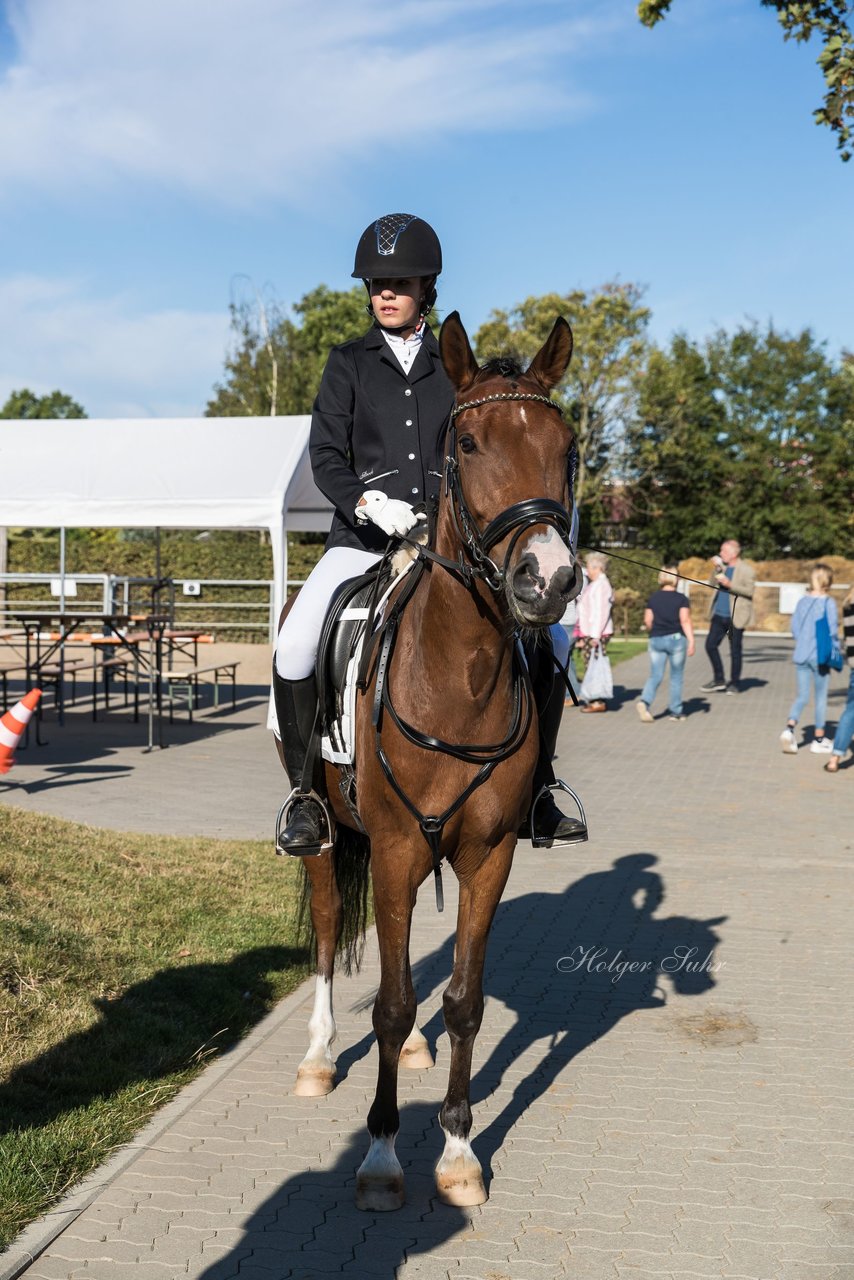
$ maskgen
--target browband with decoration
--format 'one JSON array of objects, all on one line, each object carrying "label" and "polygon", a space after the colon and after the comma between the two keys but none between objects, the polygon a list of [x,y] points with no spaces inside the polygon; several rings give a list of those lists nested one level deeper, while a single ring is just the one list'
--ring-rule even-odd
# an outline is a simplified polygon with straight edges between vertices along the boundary
[{"label": "browband with decoration", "polygon": [[463,411],[490,403],[502,401],[533,401],[543,403],[554,409],[563,417],[563,409],[561,405],[548,397],[534,394],[510,393],[502,393],[488,396],[475,400],[468,401],[454,407],[450,417],[452,421]]}]

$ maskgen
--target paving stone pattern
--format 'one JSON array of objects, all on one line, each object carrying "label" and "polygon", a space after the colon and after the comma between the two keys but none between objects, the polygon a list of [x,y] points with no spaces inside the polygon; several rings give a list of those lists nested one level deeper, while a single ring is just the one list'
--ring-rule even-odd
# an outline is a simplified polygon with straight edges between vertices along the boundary
[{"label": "paving stone pattern", "polygon": [[[369,1008],[378,978],[374,945],[359,976],[336,982],[340,1084],[326,1100],[303,1100],[288,1093],[305,1046],[311,990],[306,986],[192,1087],[97,1182],[92,1201],[24,1272],[28,1280],[117,1280],[131,1272],[155,1280],[315,1280],[333,1274],[425,1280],[672,1280],[850,1280],[854,1273],[854,1158],[851,1091],[850,919],[854,766],[830,778],[817,755],[783,756],[776,741],[792,694],[790,648],[778,640],[749,640],[743,694],[696,694],[708,670],[702,655],[688,664],[688,720],[668,722],[662,695],[655,724],[641,724],[632,705],[646,674],[645,656],[616,669],[620,706],[602,716],[565,715],[559,761],[588,803],[593,838],[579,849],[536,853],[521,844],[489,949],[485,1021],[476,1047],[473,1082],[474,1147],[488,1175],[490,1199],[483,1207],[458,1211],[436,1202],[431,1171],[442,1145],[437,1116],[449,1064],[440,1003],[452,960],[453,876],[446,871],[447,910],[438,916],[429,883],[421,892],[412,941],[421,1025],[438,1053],[434,1070],[402,1073],[399,1152],[407,1177],[407,1204],[398,1214],[360,1214],[353,1207],[354,1174],[366,1150],[365,1120],[376,1076]],[[839,717],[845,681],[838,676],[831,699],[831,721]]]}]

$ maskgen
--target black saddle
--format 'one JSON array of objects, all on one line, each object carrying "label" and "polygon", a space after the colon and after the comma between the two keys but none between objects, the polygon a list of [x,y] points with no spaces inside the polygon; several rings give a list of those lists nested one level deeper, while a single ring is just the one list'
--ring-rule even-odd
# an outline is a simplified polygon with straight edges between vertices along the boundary
[{"label": "black saddle", "polygon": [[367,618],[341,618],[347,609],[368,609],[371,600],[381,588],[377,581],[381,565],[366,573],[344,581],[333,594],[324,622],[317,653],[316,672],[319,705],[323,725],[327,732],[334,733],[334,727],[343,715],[343,695],[348,664],[365,629]]}]

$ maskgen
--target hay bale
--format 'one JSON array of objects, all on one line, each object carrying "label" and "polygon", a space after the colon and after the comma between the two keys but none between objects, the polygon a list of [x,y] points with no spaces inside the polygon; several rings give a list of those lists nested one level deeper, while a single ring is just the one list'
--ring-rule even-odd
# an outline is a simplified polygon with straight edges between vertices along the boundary
[{"label": "hay bale", "polygon": [[789,634],[791,625],[791,616],[778,613],[768,613],[759,621],[757,629],[763,631],[781,634]]}]

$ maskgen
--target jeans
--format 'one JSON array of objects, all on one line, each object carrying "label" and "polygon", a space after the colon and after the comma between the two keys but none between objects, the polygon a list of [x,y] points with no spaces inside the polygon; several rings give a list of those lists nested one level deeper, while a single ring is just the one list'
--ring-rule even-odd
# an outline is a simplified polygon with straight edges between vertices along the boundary
[{"label": "jeans", "polygon": [[641,699],[648,707],[652,704],[659,686],[663,678],[668,657],[670,661],[669,702],[669,711],[671,715],[682,715],[682,695],[684,671],[687,651],[687,638],[682,632],[668,635],[650,637],[649,644],[650,674],[643,688]]},{"label": "jeans", "polygon": [[811,689],[814,686],[814,726],[817,731],[824,729],[826,719],[829,678],[829,672],[820,673],[815,662],[795,662],[796,684],[796,696],[789,713],[789,721],[798,722],[804,708],[809,700]]},{"label": "jeans", "polygon": [[833,743],[833,755],[844,756],[854,736],[854,669],[851,669],[846,705],[838,723]]},{"label": "jeans", "polygon": [[730,683],[737,686],[740,680],[742,663],[742,646],[743,630],[731,627],[731,620],[714,614],[710,620],[710,627],[705,644],[705,649],[713,667],[713,677],[717,683],[725,683],[723,663],[718,651],[727,632],[730,634],[730,648],[731,670]]}]

